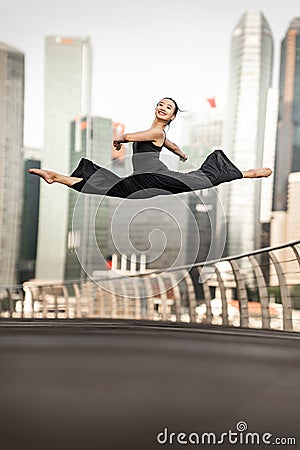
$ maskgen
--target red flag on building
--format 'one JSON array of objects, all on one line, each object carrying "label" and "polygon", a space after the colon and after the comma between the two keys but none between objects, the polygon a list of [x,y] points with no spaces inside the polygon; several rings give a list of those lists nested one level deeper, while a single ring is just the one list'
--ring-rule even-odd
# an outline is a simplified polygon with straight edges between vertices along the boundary
[{"label": "red flag on building", "polygon": [[106,267],[108,270],[112,269],[112,257],[109,257],[106,261]]},{"label": "red flag on building", "polygon": [[215,97],[211,97],[213,98],[207,98],[207,100],[212,108],[216,108],[216,104]]}]

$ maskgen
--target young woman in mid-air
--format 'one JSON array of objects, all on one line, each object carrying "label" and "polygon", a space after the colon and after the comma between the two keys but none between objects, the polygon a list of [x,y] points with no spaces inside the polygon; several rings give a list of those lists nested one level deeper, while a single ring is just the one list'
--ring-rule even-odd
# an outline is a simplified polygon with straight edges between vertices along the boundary
[{"label": "young woman in mid-air", "polygon": [[113,145],[116,150],[120,150],[123,143],[133,142],[133,153],[132,157],[133,173],[129,176],[123,178],[106,169],[97,165],[88,159],[82,158],[77,167],[69,177],[52,171],[39,169],[29,169],[29,173],[35,174],[43,178],[47,183],[51,184],[56,182],[67,186],[80,192],[124,198],[146,198],[160,195],[175,194],[208,188],[227,182],[242,178],[255,178],[268,177],[273,172],[268,168],[251,169],[241,172],[228,158],[221,150],[216,150],[209,155],[199,169],[185,173],[171,170],[159,159],[160,150],[164,147],[179,156],[181,160],[186,161],[187,157],[176,144],[167,139],[164,128],[174,120],[179,109],[177,103],[172,99],[167,97],[160,100],[155,109],[155,117],[151,126],[148,130],[140,132],[123,134],[113,141]]}]

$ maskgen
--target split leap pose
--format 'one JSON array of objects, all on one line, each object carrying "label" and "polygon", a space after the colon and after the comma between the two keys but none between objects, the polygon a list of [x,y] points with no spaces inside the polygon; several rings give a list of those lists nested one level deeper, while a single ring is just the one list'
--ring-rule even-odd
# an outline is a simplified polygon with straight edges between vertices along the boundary
[{"label": "split leap pose", "polygon": [[140,132],[123,134],[113,141],[113,145],[116,150],[120,150],[122,143],[133,142],[133,153],[132,157],[133,173],[129,176],[123,178],[106,169],[95,164],[90,160],[82,158],[77,167],[69,177],[49,170],[29,169],[29,173],[35,174],[41,177],[49,184],[56,182],[67,186],[80,192],[124,198],[146,198],[160,195],[175,194],[208,188],[227,182],[242,178],[255,178],[268,177],[273,172],[268,168],[252,169],[242,172],[235,166],[221,150],[216,150],[209,155],[199,169],[186,173],[170,170],[159,158],[160,150],[164,147],[179,156],[181,160],[186,161],[188,156],[183,153],[177,145],[166,138],[164,128],[174,120],[179,109],[177,104],[173,99],[166,97],[159,102],[155,109],[155,118],[149,130]]}]

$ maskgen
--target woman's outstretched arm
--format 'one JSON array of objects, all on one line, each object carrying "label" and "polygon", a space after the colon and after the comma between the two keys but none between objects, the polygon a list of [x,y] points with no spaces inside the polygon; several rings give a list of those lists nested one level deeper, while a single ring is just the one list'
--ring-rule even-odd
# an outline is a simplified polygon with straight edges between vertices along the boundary
[{"label": "woman's outstretched arm", "polygon": [[182,161],[186,161],[188,158],[188,156],[184,153],[182,151],[176,144],[172,142],[168,139],[166,139],[164,143],[164,147],[165,147],[172,152],[178,156],[179,156]]},{"label": "woman's outstretched arm", "polygon": [[163,131],[159,128],[151,128],[151,129],[144,131],[132,133],[127,133],[123,134],[113,141],[113,144],[116,149],[116,150],[120,150],[121,146],[122,143],[135,142],[151,141],[152,142],[159,145],[164,138],[164,135]]}]

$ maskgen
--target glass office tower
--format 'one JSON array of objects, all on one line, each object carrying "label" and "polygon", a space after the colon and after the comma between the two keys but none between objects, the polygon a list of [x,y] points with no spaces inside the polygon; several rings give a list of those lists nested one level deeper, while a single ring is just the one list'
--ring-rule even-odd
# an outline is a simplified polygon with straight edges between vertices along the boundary
[{"label": "glass office tower", "polygon": [[[246,12],[235,28],[232,36],[231,47],[229,85],[227,115],[225,125],[225,151],[241,170],[262,166],[265,122],[268,89],[271,83],[273,52],[273,39],[269,25],[262,13],[258,12]],[[261,184],[260,180],[243,180],[234,182],[222,187],[224,202],[228,225],[227,240],[227,254],[232,255],[250,251],[260,246],[260,194]]]},{"label": "glass office tower", "polygon": [[39,205],[40,185],[41,181],[39,177],[32,176],[28,172],[28,168],[40,168],[41,152],[42,150],[24,147],[24,175],[23,202],[21,234],[21,241],[19,263],[19,283],[22,283],[35,277],[35,272],[37,245],[38,225]]},{"label": "glass office tower", "polygon": [[287,211],[287,206],[288,176],[290,172],[296,172],[300,171],[300,16],[292,21],[284,38],[281,43],[280,75],[279,94],[279,107],[277,133],[277,140],[275,166],[274,183],[273,211]]},{"label": "glass office tower", "polygon": [[[209,259],[216,259],[223,255],[223,240],[221,235],[224,225],[220,208],[221,206],[218,200],[218,188],[202,190],[195,193],[188,193],[187,196],[190,210],[193,214],[189,218],[188,240],[187,244],[186,263],[192,263],[194,256],[194,247],[197,240],[197,231],[192,222],[196,221],[199,233],[199,240],[198,247],[197,262],[205,261],[209,256]],[[191,127],[190,136],[190,143],[187,148],[187,152],[189,156],[188,161],[196,168],[200,167],[207,156],[216,148],[222,148],[222,137],[223,123],[222,116],[216,111],[211,111],[210,114],[197,118],[195,124]],[[181,170],[185,169],[186,163],[182,165]]]},{"label": "glass office tower", "polygon": [[8,285],[16,283],[17,279],[17,270],[20,242],[20,225],[22,209],[23,167],[23,133],[24,111],[24,54],[4,43],[0,43],[0,285]]},{"label": "glass office tower", "polygon": [[[65,279],[78,279],[86,276],[85,271],[90,275],[95,271],[106,269],[105,261],[108,256],[107,247],[110,233],[109,214],[109,198],[101,196],[80,194],[70,188],[69,193],[68,214],[68,224],[65,266]],[[81,116],[71,123],[70,134],[70,160],[71,170],[75,169],[81,158],[89,158],[102,167],[108,166],[108,170],[113,170],[113,157],[112,142],[114,125],[111,119],[87,116]],[[100,257],[99,252],[104,257]]]},{"label": "glass office tower", "polygon": [[[69,132],[70,122],[79,114],[89,114],[91,97],[91,47],[89,39],[77,38],[68,38],[56,36],[50,36],[45,39],[45,112],[44,153],[42,159],[42,167],[66,174],[70,172],[70,153]],[[45,183],[41,183],[37,260],[36,277],[42,279],[62,280],[64,275],[68,209],[68,190],[65,186],[55,185],[50,187]]]}]

